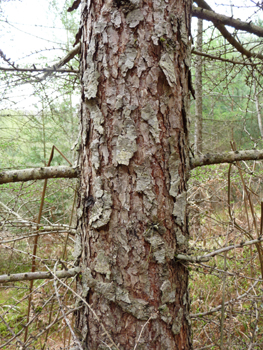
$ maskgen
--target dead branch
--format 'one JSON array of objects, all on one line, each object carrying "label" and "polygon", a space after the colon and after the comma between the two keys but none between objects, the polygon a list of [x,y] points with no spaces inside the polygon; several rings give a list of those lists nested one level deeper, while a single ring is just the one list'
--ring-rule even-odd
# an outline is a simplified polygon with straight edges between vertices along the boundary
[{"label": "dead branch", "polygon": [[213,11],[204,8],[198,7],[193,7],[192,12],[193,17],[195,17],[211,21],[214,23],[226,25],[230,26],[236,29],[245,31],[256,35],[260,37],[263,37],[263,27],[260,27],[250,22],[244,22],[240,20],[234,18],[219,14]]},{"label": "dead branch", "polygon": [[[250,58],[251,57],[260,58],[258,59],[263,59],[263,55],[259,53],[255,53],[245,49],[243,45],[241,45],[239,41],[237,41],[225,27],[224,24],[217,22],[219,21],[215,21],[213,22],[215,26],[220,32],[226,40],[242,54],[245,55]],[[195,0],[195,3],[201,8],[209,11],[214,12],[212,8],[203,0]]]},{"label": "dead branch", "polygon": [[40,82],[44,80],[48,77],[54,73],[73,73],[77,74],[78,72],[77,70],[69,69],[64,69],[60,70],[60,68],[70,61],[75,56],[80,53],[80,44],[77,44],[75,48],[68,52],[66,56],[59,60],[58,63],[54,64],[53,66],[39,69],[35,68],[21,68],[17,67],[13,64],[10,63],[10,59],[7,59],[3,52],[0,49],[0,56],[13,68],[1,67],[0,66],[0,71],[27,72],[44,72],[44,73],[41,78],[37,78],[37,81]]},{"label": "dead branch", "polygon": [[81,2],[81,0],[75,0],[72,5],[73,6],[70,6],[67,10],[67,12],[71,12],[76,9],[78,8],[78,7]]},{"label": "dead branch", "polygon": [[78,44],[74,49],[69,52],[68,53],[65,57],[64,57],[57,63],[51,67],[48,68],[52,70],[47,72],[41,77],[40,79],[39,77],[39,81],[41,81],[45,79],[53,73],[55,73],[59,68],[63,66],[67,63],[75,56],[80,53],[80,44]]},{"label": "dead branch", "polygon": [[31,168],[27,169],[10,171],[6,171],[0,172],[0,184],[6,183],[17,182],[23,182],[33,180],[37,180],[53,178],[74,178],[78,177],[78,172],[76,168],[65,166],[50,166],[52,167]]},{"label": "dead branch", "polygon": [[250,241],[242,242],[239,244],[237,244],[221,248],[211,252],[211,253],[201,256],[195,256],[179,254],[175,256],[177,258],[176,259],[190,262],[195,263],[206,261],[208,261],[213,257],[227,251],[239,248],[243,248],[245,246],[251,245],[259,243],[263,241],[263,237],[258,237],[260,238],[256,239]]},{"label": "dead branch", "polygon": [[[40,234],[45,232],[46,231],[50,233],[56,232],[60,233],[64,232],[68,232],[73,235],[75,235],[76,231],[74,228],[69,225],[63,224],[59,224],[49,223],[49,225],[38,224],[34,222],[24,219],[16,212],[10,208],[0,201],[0,206],[4,208],[4,211],[11,215],[15,216],[18,219],[14,220],[9,219],[2,221],[0,221],[0,226],[5,226],[9,225],[18,227],[23,228],[28,228],[30,233],[34,233],[36,232]],[[3,238],[4,237],[0,237],[1,243],[4,243]],[[17,238],[20,239],[20,237]]]},{"label": "dead branch", "polygon": [[215,164],[226,163],[232,163],[237,161],[252,160],[259,160],[263,159],[263,150],[247,150],[243,151],[233,151],[225,153],[208,153],[198,157],[192,158],[190,160],[190,165],[191,169],[202,166]]},{"label": "dead branch", "polygon": [[[66,166],[51,166],[53,167],[30,168],[28,169],[0,172],[0,184],[6,183],[17,182],[23,182],[33,180],[37,180],[53,178],[78,178],[78,169]],[[191,158],[190,161],[190,165],[191,169],[202,166],[214,164],[227,163],[232,163],[236,161],[249,160],[259,160],[263,159],[263,150],[248,150],[244,151],[240,151],[224,153],[208,153],[199,157]]]},{"label": "dead branch", "polygon": [[12,68],[4,67],[0,67],[0,71],[20,72],[28,72],[32,73],[32,72],[55,73],[53,72],[60,73],[73,73],[77,74],[80,73],[76,70],[70,69],[60,69],[54,70],[54,68],[22,68],[16,67]]},{"label": "dead branch", "polygon": [[[46,279],[54,279],[54,274],[48,271],[46,272],[47,271],[43,272],[31,272],[14,274],[10,274],[0,275],[0,283],[15,282],[20,281]],[[56,277],[59,278],[67,278],[72,277],[79,273],[80,272],[80,268],[79,267],[75,267],[67,270],[56,271]]]},{"label": "dead branch", "polygon": [[[20,241],[25,239],[32,238],[38,236],[48,235],[55,234],[60,234],[65,233],[73,235],[75,234],[76,230],[67,230],[63,229],[65,230],[55,230],[44,232],[46,231],[41,232],[37,231],[37,233],[33,234],[29,234],[22,236],[21,236],[14,238],[3,240],[1,238],[0,242],[0,245],[3,244]],[[70,237],[69,239],[74,242],[76,242]],[[1,225],[1,221],[0,223]]]}]

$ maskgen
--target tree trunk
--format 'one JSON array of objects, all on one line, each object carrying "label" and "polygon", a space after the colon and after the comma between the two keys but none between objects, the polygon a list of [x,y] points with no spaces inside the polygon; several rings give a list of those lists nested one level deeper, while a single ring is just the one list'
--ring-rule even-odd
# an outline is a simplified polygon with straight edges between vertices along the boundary
[{"label": "tree trunk", "polygon": [[[195,98],[196,96],[195,105],[195,153],[199,156],[202,152],[202,56],[196,56],[195,73]],[[196,48],[198,51],[202,52],[202,39],[203,25],[203,21],[202,19],[198,19],[197,33]]]},{"label": "tree trunk", "polygon": [[257,89],[257,85],[256,80],[254,75],[254,87],[255,101],[257,114],[259,130],[260,132],[261,138],[263,138],[263,131],[261,115],[261,110],[259,100],[259,95],[262,91],[261,89],[258,93]]},{"label": "tree trunk", "polygon": [[174,259],[174,253],[186,252],[188,239],[186,200],[187,183],[189,168],[188,139],[188,123],[187,118],[189,105],[188,78],[190,62],[190,46],[189,42],[191,0],[164,1],[118,0],[82,1],[81,74],[82,78],[81,137],[79,164],[80,170],[80,187],[78,210],[78,232],[76,239],[75,258],[83,273],[78,277],[77,290],[92,307],[97,316],[85,306],[76,314],[76,328],[80,330],[83,347],[90,350],[101,349],[191,349],[189,317],[188,278],[187,267]]}]

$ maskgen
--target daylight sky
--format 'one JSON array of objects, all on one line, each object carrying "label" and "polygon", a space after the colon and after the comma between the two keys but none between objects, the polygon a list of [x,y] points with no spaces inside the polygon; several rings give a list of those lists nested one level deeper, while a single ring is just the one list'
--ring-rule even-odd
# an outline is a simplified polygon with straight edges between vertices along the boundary
[{"label": "daylight sky", "polygon": [[[60,19],[60,12],[65,14],[68,7],[65,3],[65,0],[56,0],[58,11],[51,6],[51,0],[0,0],[0,30],[0,48],[8,59],[20,67],[26,66],[33,69],[33,64],[38,68],[42,68],[44,64],[42,57],[46,57],[45,61],[47,65],[51,65],[55,63],[67,53],[66,49],[68,38],[68,34]],[[34,93],[33,87],[29,84],[25,84],[20,87],[15,88],[12,92],[8,91],[11,96],[14,103],[11,108],[34,110],[34,105],[39,105],[38,99]],[[0,66],[8,66],[3,60],[0,60]],[[10,107],[2,102],[0,109]],[[77,98],[76,104],[80,100]],[[0,91],[1,89],[1,81],[0,83]]]},{"label": "daylight sky", "polygon": [[[57,62],[57,57],[62,57],[67,53],[60,48],[65,48],[67,41],[67,32],[61,23],[59,13],[66,13],[68,6],[65,0],[53,0],[57,5],[59,9],[56,16],[49,0],[0,0],[0,31],[0,48],[8,58],[17,65],[23,67],[26,63],[30,68],[34,64],[37,68],[41,68],[44,64],[40,61],[41,57],[47,57],[47,61],[50,65]],[[252,0],[222,0],[218,1],[214,0],[207,0],[211,7],[220,13],[231,16],[233,14],[235,18],[239,18],[245,21],[250,20],[256,9]],[[24,97],[31,87],[23,86],[23,93],[19,93],[19,99],[20,107],[28,108],[28,104],[33,104],[33,99]],[[262,17],[262,11],[258,11],[253,19],[257,17]],[[194,17],[192,26],[194,35],[194,31],[196,20]],[[204,28],[211,24],[204,21]],[[0,65],[6,65],[1,59]],[[232,8],[231,4],[236,4]]]},{"label": "daylight sky", "polygon": [[[44,0],[14,0],[8,1],[4,0],[0,0],[3,12],[0,16],[0,47],[6,55],[17,63],[32,62],[36,63],[36,55],[30,57],[30,54],[38,50],[44,50],[42,54],[51,58],[57,54],[56,50],[64,45],[67,39],[67,34],[61,23],[49,7],[50,1]],[[221,13],[229,15],[233,14],[237,18],[244,20],[249,20],[256,8],[251,0],[222,0],[218,1],[214,0],[207,0],[211,7]],[[64,0],[56,0],[61,11],[66,11],[67,7]],[[262,11],[258,11],[257,15],[262,17]],[[51,50],[53,48],[57,49],[53,51],[45,51],[45,49]],[[231,4],[236,4],[232,8]],[[23,59],[26,55],[28,59]],[[236,5],[240,6],[237,9]]]},{"label": "daylight sky", "polygon": [[[61,23],[49,7],[49,1],[33,0],[24,0],[21,1],[15,0],[10,1],[2,1],[2,12],[0,27],[0,47],[7,57],[13,59],[16,63],[33,62],[37,55],[30,56],[31,53],[42,50],[42,54],[45,56],[52,57],[58,53],[54,52],[59,48],[62,47],[67,40],[67,34]],[[62,12],[64,5],[64,0],[58,0],[57,2]],[[57,49],[54,51],[45,51],[53,48]],[[27,55],[27,59],[23,58]]]}]

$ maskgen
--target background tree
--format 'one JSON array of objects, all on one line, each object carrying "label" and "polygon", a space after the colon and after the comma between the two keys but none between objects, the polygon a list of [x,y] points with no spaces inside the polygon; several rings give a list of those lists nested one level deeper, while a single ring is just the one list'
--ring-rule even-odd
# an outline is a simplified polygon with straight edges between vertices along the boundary
[{"label": "background tree", "polygon": [[[202,94],[202,66],[203,68],[202,61],[202,56],[196,56],[195,69],[195,97],[196,101],[195,102],[195,144],[194,151],[195,149],[195,154],[199,155],[202,151]],[[196,48],[198,51],[202,52],[202,46],[203,24],[203,19],[198,19],[197,25]]]}]

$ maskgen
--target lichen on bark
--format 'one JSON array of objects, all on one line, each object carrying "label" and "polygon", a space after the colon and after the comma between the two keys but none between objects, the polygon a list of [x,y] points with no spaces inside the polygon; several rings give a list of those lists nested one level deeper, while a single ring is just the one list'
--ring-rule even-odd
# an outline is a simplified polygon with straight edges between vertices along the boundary
[{"label": "lichen on bark", "polygon": [[111,272],[110,267],[109,259],[106,255],[104,250],[99,250],[95,261],[95,265],[94,270],[99,273],[101,274],[105,274],[107,279],[111,278],[110,277]]},{"label": "lichen on bark", "polygon": [[150,104],[148,103],[141,111],[141,115],[142,119],[146,121],[149,125],[150,129],[150,131],[155,140],[155,142],[159,142],[160,141],[159,134],[160,133],[159,124],[157,116],[158,111],[159,107],[159,101],[155,101],[155,103],[154,104]]},{"label": "lichen on bark", "polygon": [[136,138],[137,140],[137,135],[134,121],[133,120],[130,116],[132,111],[128,108],[125,108],[123,112],[123,118],[122,123],[120,123],[118,133],[121,134],[117,136],[116,153],[116,162],[119,164],[129,165],[130,160],[136,151],[137,149]]},{"label": "lichen on bark", "polygon": [[112,201],[111,194],[105,191],[103,191],[103,195],[99,198],[97,198],[91,210],[90,221],[91,226],[94,228],[99,228],[105,226],[109,222],[112,210]]},{"label": "lichen on bark", "polygon": [[180,308],[175,319],[174,319],[172,327],[172,332],[176,335],[180,333],[182,326],[183,310],[184,309]]},{"label": "lichen on bark", "polygon": [[174,68],[173,55],[173,54],[166,52],[162,55],[159,64],[163,71],[164,75],[165,75],[169,85],[172,87],[172,86],[176,85],[176,77]]},{"label": "lichen on bark", "polygon": [[160,232],[163,232],[157,227],[158,228],[149,227],[144,233],[145,240],[150,243],[151,247],[151,249],[149,255],[149,259],[151,254],[159,264],[164,264],[168,261],[174,258],[175,249],[171,247],[169,247],[165,239],[161,236]]},{"label": "lichen on bark", "polygon": [[87,99],[95,98],[97,93],[99,73],[96,68],[96,65],[93,59],[93,56],[95,52],[95,47],[96,43],[94,38],[92,38],[89,45],[89,49],[87,55],[87,66],[82,78],[84,89],[84,94]]},{"label": "lichen on bark", "polygon": [[137,55],[137,51],[135,38],[134,38],[132,34],[131,37],[128,43],[127,43],[125,51],[120,55],[119,60],[119,68],[121,71],[123,77],[125,77],[128,71],[134,67],[135,60]]},{"label": "lichen on bark", "polygon": [[177,194],[176,201],[174,204],[173,214],[175,218],[175,222],[180,226],[184,226],[186,223],[186,210],[187,192],[185,191],[178,195]]}]

